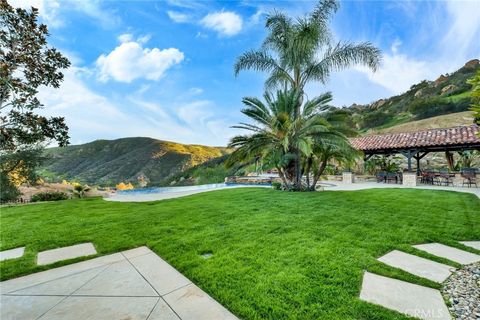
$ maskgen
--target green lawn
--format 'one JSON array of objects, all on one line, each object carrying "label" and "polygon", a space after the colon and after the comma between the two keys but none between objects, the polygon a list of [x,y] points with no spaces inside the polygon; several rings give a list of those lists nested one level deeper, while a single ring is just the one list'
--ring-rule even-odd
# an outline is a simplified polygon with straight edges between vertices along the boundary
[{"label": "green lawn", "polygon": [[[459,244],[456,240],[480,240],[480,201],[475,195],[439,191],[400,189],[381,189],[349,192],[290,193],[265,189],[247,188],[216,191],[178,199],[147,203],[114,203],[96,199],[79,200],[1,208],[1,250],[27,245],[26,255],[20,259],[0,263],[2,280],[45,269],[34,265],[35,256],[38,251],[90,241],[95,244],[101,255],[144,245],[148,246],[238,316],[248,319],[407,319],[400,314],[360,301],[358,297],[364,270],[432,287],[439,287],[434,283],[379,263],[375,259],[393,249],[399,249],[446,263],[455,264],[414,250],[410,244],[436,241],[475,252]],[[214,256],[206,260],[199,255],[211,251]]]}]

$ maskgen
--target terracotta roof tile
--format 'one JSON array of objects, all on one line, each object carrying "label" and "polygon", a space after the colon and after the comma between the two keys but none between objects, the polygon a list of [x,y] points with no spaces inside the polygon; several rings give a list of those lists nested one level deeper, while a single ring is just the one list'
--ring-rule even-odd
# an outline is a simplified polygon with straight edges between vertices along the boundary
[{"label": "terracotta roof tile", "polygon": [[398,133],[365,136],[356,138],[351,138],[350,142],[356,149],[364,151],[375,150],[396,149],[400,149],[420,147],[443,146],[463,144],[480,144],[480,137],[478,137],[480,130],[477,125],[471,125],[469,126],[464,126],[439,129],[432,129],[414,132]]}]

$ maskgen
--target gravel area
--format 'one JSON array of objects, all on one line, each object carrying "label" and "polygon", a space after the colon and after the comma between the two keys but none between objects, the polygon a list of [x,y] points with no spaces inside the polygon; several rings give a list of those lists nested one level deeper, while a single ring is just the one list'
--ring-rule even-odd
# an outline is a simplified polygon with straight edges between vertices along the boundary
[{"label": "gravel area", "polygon": [[442,292],[449,303],[449,309],[454,319],[480,320],[480,262],[465,266],[463,269],[458,270],[447,279],[442,289]]}]

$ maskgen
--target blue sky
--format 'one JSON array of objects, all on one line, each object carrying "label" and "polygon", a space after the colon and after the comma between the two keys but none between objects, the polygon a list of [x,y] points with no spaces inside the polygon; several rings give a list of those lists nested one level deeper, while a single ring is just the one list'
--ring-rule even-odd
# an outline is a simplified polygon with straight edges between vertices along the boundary
[{"label": "blue sky", "polygon": [[[265,75],[253,72],[245,72],[235,79],[233,72],[234,60],[245,50],[258,48],[265,36],[264,17],[275,8],[295,17],[308,13],[315,6],[316,1],[200,1],[188,0],[150,1],[49,0],[10,0],[11,5],[24,7],[32,5],[40,9],[41,20],[49,26],[50,34],[49,42],[72,60],[72,67],[65,71],[65,80],[59,90],[42,88],[39,95],[45,106],[43,114],[66,116],[73,145],[99,139],[111,139],[130,136],[145,136],[172,141],[210,145],[225,145],[237,132],[229,126],[246,119],[240,114],[242,96],[262,96]],[[325,91],[333,91],[335,106],[348,106],[354,103],[367,103],[405,91],[411,85],[424,79],[434,79],[442,73],[455,71],[468,60],[480,57],[480,1],[343,1],[332,22],[332,30],[337,40],[357,42],[370,41],[383,51],[383,65],[375,74],[360,66],[334,74],[326,86],[316,83],[308,85],[307,94],[312,97]]]}]

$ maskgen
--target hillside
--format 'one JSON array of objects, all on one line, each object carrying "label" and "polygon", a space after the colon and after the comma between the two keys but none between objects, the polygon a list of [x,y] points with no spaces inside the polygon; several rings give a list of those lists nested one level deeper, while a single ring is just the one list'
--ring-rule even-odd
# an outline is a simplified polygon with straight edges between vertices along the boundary
[{"label": "hillside", "polygon": [[[399,95],[384,99],[381,99],[366,105],[353,104],[352,106],[343,108],[341,110],[350,113],[351,125],[355,127],[362,133],[368,132],[373,129],[376,131],[413,121],[449,114],[467,111],[471,104],[470,92],[471,90],[471,85],[467,84],[466,80],[473,77],[478,69],[480,69],[480,62],[477,58],[468,62],[458,70],[450,74],[440,75],[436,80],[432,81],[425,80],[417,84],[412,85],[408,91]],[[445,125],[450,126],[447,122]]]},{"label": "hillside", "polygon": [[464,111],[466,112],[461,112],[438,116],[420,120],[408,122],[390,127],[377,130],[373,130],[368,133],[396,133],[422,130],[429,129],[452,127],[466,125],[471,125],[473,122],[473,112],[469,111]]},{"label": "hillside", "polygon": [[64,148],[50,148],[46,150],[47,160],[39,172],[46,181],[75,180],[85,183],[103,185],[114,185],[120,182],[131,182],[138,185],[142,180],[151,185],[158,185],[177,173],[228,153],[228,149],[221,147],[212,147],[197,145],[186,145],[172,142],[157,140],[149,138],[139,137],[135,138],[126,138],[115,140],[99,140],[86,144],[69,146]]}]

